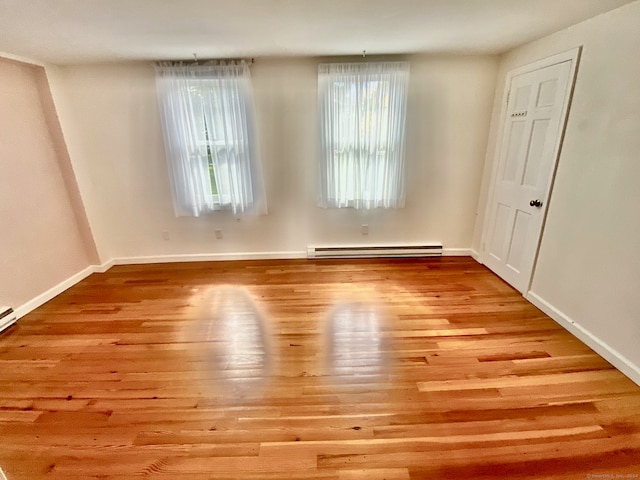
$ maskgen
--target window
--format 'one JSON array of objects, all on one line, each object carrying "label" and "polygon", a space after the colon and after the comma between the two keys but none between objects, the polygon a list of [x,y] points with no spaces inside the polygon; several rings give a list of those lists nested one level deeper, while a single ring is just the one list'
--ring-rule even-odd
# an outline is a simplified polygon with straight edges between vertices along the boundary
[{"label": "window", "polygon": [[252,211],[265,212],[265,204],[254,133],[250,71],[247,64],[243,62],[218,65],[158,64],[156,68],[159,103],[176,216],[196,216],[217,210],[230,210],[235,214]]},{"label": "window", "polygon": [[404,137],[409,68],[406,62],[320,64],[318,85],[321,134],[320,191],[319,205],[323,207],[370,209],[375,208],[396,208],[404,206]]}]

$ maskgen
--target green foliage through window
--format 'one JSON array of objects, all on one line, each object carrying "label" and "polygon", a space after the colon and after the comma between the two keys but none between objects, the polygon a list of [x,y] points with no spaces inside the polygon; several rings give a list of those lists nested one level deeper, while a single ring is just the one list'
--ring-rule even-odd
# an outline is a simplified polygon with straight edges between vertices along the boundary
[{"label": "green foliage through window", "polygon": [[208,164],[208,168],[210,177],[211,187],[211,193],[214,195],[218,195],[217,183],[216,182],[213,161],[210,143],[208,130],[206,120],[204,122],[205,136]]}]

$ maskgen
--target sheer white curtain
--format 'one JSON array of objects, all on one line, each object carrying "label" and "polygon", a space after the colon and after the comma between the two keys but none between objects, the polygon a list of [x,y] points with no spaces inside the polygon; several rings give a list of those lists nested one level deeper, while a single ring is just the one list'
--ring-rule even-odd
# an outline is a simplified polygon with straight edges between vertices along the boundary
[{"label": "sheer white curtain", "polygon": [[249,66],[244,62],[224,64],[191,65],[182,63],[161,63],[156,65],[156,82],[167,158],[173,195],[176,216],[196,216],[216,210],[231,210],[234,214],[251,213],[266,213],[266,206],[254,127],[252,88]]},{"label": "sheer white curtain", "polygon": [[399,208],[404,206],[404,145],[409,66],[407,62],[385,62],[381,63],[351,63],[323,64],[319,66],[318,84],[321,131],[321,155],[319,181],[319,206],[324,207],[351,207],[359,209],[388,208]]}]

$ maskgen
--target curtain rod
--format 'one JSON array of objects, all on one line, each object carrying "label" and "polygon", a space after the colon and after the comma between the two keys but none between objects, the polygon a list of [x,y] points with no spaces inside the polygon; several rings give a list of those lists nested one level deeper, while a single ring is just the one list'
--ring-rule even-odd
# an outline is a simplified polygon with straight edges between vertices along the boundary
[{"label": "curtain rod", "polygon": [[[207,59],[202,62],[217,61],[244,61],[250,64],[254,64],[255,62],[255,58],[253,57],[249,59],[241,58],[237,58],[215,59]],[[197,53],[193,53],[193,55],[194,59],[190,61],[197,65],[200,61],[198,57]]]}]

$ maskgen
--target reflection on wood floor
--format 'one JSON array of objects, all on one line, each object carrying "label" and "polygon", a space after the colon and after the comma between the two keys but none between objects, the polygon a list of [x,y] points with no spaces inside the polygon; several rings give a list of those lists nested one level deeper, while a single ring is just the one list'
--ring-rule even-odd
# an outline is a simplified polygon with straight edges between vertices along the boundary
[{"label": "reflection on wood floor", "polygon": [[468,258],[390,260],[217,262],[113,267],[108,273],[95,274],[27,316],[0,337],[0,465],[10,480],[55,479],[258,479],[379,480],[461,478],[581,478],[640,474],[640,388],[552,321],[486,269]]}]

